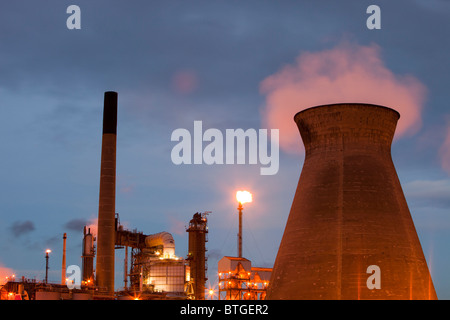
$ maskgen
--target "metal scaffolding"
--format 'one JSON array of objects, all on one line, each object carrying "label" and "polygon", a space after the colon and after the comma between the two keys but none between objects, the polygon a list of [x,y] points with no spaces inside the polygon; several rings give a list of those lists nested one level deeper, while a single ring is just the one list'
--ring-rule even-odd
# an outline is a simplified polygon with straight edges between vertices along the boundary
[{"label": "metal scaffolding", "polygon": [[219,261],[219,296],[219,300],[264,300],[266,295],[266,291],[269,284],[270,276],[272,269],[270,268],[259,268],[251,266],[251,261],[247,259],[239,257],[232,257],[226,256]]}]

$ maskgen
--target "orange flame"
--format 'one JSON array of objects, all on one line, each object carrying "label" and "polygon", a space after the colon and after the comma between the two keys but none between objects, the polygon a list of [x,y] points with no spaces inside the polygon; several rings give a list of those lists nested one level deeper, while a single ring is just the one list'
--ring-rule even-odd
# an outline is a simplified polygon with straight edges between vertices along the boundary
[{"label": "orange flame", "polygon": [[237,191],[236,196],[237,201],[242,204],[249,202],[252,202],[252,194],[250,192],[246,191]]}]

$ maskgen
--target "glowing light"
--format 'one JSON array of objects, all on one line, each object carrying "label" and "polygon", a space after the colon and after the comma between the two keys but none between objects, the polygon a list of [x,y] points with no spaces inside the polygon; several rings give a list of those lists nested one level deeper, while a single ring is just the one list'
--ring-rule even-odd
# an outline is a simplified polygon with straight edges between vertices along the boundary
[{"label": "glowing light", "polygon": [[242,204],[250,202],[252,202],[252,194],[250,192],[246,191],[237,191],[236,196],[237,201]]},{"label": "glowing light", "polygon": [[47,254],[51,253],[51,251],[52,250],[48,249],[45,251]]}]

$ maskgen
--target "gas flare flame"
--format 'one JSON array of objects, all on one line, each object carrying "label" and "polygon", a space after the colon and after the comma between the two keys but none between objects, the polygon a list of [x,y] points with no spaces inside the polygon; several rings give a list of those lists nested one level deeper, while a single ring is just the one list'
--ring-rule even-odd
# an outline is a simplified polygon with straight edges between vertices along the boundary
[{"label": "gas flare flame", "polygon": [[252,202],[252,194],[250,192],[246,191],[237,191],[236,196],[237,201],[242,204],[249,202]]}]

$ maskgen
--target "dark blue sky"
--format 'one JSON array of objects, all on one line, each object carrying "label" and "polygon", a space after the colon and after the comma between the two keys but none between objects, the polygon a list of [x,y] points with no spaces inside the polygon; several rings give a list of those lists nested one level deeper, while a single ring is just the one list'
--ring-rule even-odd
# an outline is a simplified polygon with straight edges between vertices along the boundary
[{"label": "dark blue sky", "polygon": [[[172,131],[178,128],[193,130],[193,120],[202,120],[205,128],[262,128],[267,96],[260,90],[261,82],[287,65],[292,65],[301,53],[329,50],[346,41],[362,47],[377,46],[385,68],[397,76],[411,75],[427,89],[420,114],[421,124],[411,135],[396,139],[391,151],[428,262],[439,299],[450,299],[449,255],[450,231],[450,111],[449,104],[450,4],[446,1],[250,1],[81,1],[16,1],[0,3],[0,188],[0,268],[13,270],[18,276],[44,278],[46,248],[52,248],[50,280],[59,282],[62,250],[62,233],[68,232],[68,264],[81,264],[82,226],[97,217],[100,163],[103,92],[109,90],[117,91],[119,96],[116,210],[124,226],[150,234],[168,230],[175,236],[177,256],[185,257],[187,253],[187,234],[184,228],[196,211],[209,211],[209,280],[214,285],[218,259],[225,255],[236,255],[237,225],[235,191],[246,188],[253,193],[254,199],[244,210],[244,255],[256,266],[273,266],[303,162],[303,155],[280,151],[280,169],[275,176],[260,176],[260,165],[174,165],[169,157],[175,142],[170,141]],[[381,7],[381,30],[368,30],[366,9],[372,3]],[[67,7],[72,4],[81,7],[81,30],[66,29]],[[117,287],[121,286],[123,252],[117,251]],[[299,150],[303,144],[298,134]]]}]

